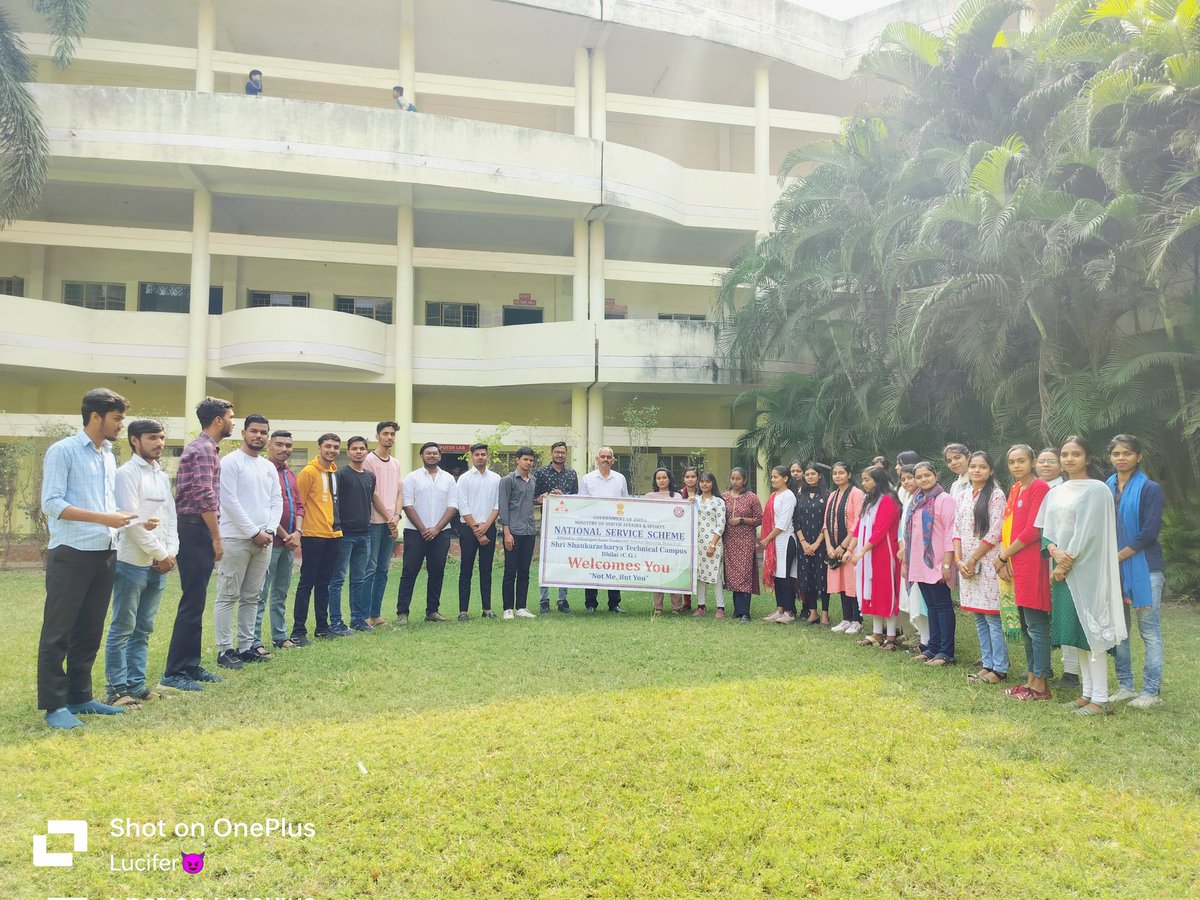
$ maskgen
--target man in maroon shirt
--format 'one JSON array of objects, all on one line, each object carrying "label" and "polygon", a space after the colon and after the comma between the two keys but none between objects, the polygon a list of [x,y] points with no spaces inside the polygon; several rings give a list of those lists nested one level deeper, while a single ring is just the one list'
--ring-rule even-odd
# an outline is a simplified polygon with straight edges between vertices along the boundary
[{"label": "man in maroon shirt", "polygon": [[202,628],[208,585],[215,563],[221,559],[223,552],[218,526],[220,502],[220,475],[219,442],[232,434],[234,416],[232,402],[207,396],[197,407],[197,415],[202,428],[201,434],[184,449],[177,471],[176,502],[179,539],[178,565],[182,590],[161,686],[168,689],[198,691],[203,689],[199,682],[218,682],[219,677],[200,666]]}]

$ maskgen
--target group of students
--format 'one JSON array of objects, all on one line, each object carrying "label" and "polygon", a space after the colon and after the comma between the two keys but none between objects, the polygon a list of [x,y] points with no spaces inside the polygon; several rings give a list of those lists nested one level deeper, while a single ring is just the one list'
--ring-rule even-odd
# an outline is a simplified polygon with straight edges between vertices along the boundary
[{"label": "group of students", "polygon": [[[1062,646],[1065,680],[1081,679],[1081,696],[1066,705],[1080,716],[1103,715],[1119,700],[1143,709],[1160,703],[1163,657],[1160,610],[1165,568],[1158,536],[1162,524],[1163,492],[1141,469],[1142,445],[1135,435],[1117,434],[1106,448],[1113,474],[1100,480],[1089,441],[1079,435],[1038,453],[1025,443],[1012,446],[1004,459],[1013,485],[1005,494],[990,453],[955,443],[944,448],[944,461],[955,479],[948,491],[939,483],[936,465],[911,451],[901,452],[890,471],[881,456],[861,472],[859,485],[844,462],[831,466],[832,489],[825,487],[822,467],[814,463],[777,466],[771,472],[772,497],[762,510],[762,543],[766,549],[764,575],[778,602],[770,621],[829,625],[829,596],[841,594],[842,618],[832,631],[859,634],[868,616],[872,629],[858,644],[888,651],[900,650],[900,622],[906,619],[915,631],[914,658],[933,668],[955,663],[955,613],[951,590],[957,586],[960,607],[974,616],[981,654],[967,678],[976,683],[999,684],[1009,679],[1008,640],[1023,639],[1027,666],[1024,683],[1007,688],[1006,695],[1020,701],[1050,700],[1051,647]],[[1135,692],[1128,631],[1134,614],[1144,644],[1145,661],[1142,692]],[[1107,653],[1114,655],[1119,690],[1109,695]]]}]

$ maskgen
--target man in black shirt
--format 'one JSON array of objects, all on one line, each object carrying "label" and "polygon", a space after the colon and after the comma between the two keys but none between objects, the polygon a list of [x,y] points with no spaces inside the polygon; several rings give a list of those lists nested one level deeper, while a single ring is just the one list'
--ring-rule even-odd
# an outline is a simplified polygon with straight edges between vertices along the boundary
[{"label": "man in black shirt", "polygon": [[[375,494],[375,475],[363,468],[369,445],[363,436],[353,436],[347,443],[348,466],[336,472],[340,517],[343,535],[333,573],[329,583],[329,614],[330,632],[340,636],[350,635],[353,630],[374,631],[366,621],[370,613],[370,600],[367,573],[370,551],[370,522],[372,506],[380,506]],[[341,592],[348,573],[350,585],[349,604],[351,627],[347,628],[341,616]]]},{"label": "man in black shirt", "polygon": [[[562,494],[573,495],[578,493],[579,484],[576,471],[566,466],[568,451],[566,442],[558,441],[551,446],[551,463],[535,470],[534,474],[535,490],[535,506],[540,509],[543,498],[548,494]],[[557,607],[561,613],[570,613],[570,607],[567,599],[568,591],[566,587],[559,587]],[[540,586],[540,613],[549,613],[549,587]]]}]

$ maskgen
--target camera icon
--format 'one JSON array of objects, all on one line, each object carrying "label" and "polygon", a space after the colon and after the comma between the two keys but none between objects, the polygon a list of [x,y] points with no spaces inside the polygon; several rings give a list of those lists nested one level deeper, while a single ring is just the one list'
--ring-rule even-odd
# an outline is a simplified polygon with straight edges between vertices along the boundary
[{"label": "camera icon", "polygon": [[[33,834],[33,866],[38,867],[73,867],[73,854],[87,851],[87,837],[88,829],[87,822],[83,820],[48,820],[46,834]],[[47,844],[48,836],[52,834],[59,835],[71,835],[73,839],[73,852],[49,852]]]}]

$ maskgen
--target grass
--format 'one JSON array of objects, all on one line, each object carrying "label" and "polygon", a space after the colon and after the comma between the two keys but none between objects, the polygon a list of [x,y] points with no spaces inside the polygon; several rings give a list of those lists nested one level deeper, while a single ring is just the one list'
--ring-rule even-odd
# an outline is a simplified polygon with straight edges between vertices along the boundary
[{"label": "grass", "polygon": [[[235,673],[200,695],[178,697],[65,734],[50,734],[35,709],[34,665],[42,602],[40,574],[0,574],[0,772],[7,796],[0,808],[0,897],[652,897],[1196,897],[1200,786],[1200,666],[1187,651],[1200,637],[1200,609],[1172,604],[1165,611],[1167,703],[1149,711],[1121,709],[1112,718],[1080,719],[1051,704],[1008,701],[996,687],[967,685],[962,666],[932,671],[817,628],[649,617],[649,595],[626,594],[627,616],[548,615],[535,621],[415,624],[281,654],[270,664]],[[82,818],[90,822],[90,846],[71,869],[32,868],[30,838],[50,818]],[[206,851],[204,872],[110,872],[110,854],[118,857]],[[211,826],[219,818],[248,823],[274,818],[315,825],[314,838],[216,837]],[[164,601],[151,647],[151,674],[160,673],[178,594],[175,580]],[[116,838],[108,830],[110,818],[166,822],[167,838]],[[210,830],[202,840],[169,836],[175,822],[201,822]],[[975,657],[975,631],[964,618],[959,627],[959,658]],[[456,570],[448,574],[443,611],[452,606]],[[771,611],[770,599],[759,598],[755,616]],[[1024,662],[1019,646],[1012,648],[1014,673]]]}]

